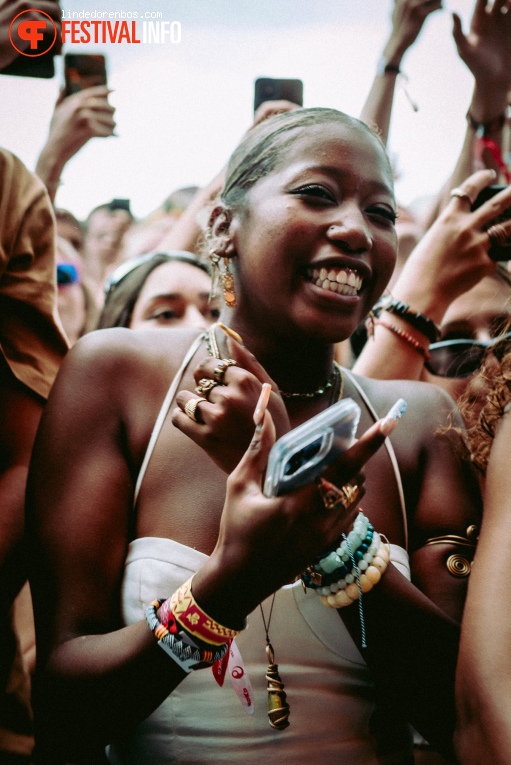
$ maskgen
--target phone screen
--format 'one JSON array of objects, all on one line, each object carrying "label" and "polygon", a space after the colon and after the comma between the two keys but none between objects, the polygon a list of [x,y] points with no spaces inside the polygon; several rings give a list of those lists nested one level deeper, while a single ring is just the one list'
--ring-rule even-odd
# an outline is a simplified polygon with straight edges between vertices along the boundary
[{"label": "phone screen", "polygon": [[286,100],[303,107],[303,84],[301,80],[297,79],[284,79],[258,78],[255,83],[254,98],[254,112],[264,101],[281,100]]},{"label": "phone screen", "polygon": [[66,54],[64,58],[65,90],[67,96],[93,86],[107,84],[106,64],[105,57],[100,54]]}]

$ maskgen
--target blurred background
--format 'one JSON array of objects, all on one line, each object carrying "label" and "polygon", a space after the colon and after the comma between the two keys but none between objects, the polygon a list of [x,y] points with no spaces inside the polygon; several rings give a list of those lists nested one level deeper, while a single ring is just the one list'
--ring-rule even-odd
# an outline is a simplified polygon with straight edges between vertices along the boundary
[{"label": "blurred background", "polygon": [[[146,216],[176,187],[206,184],[218,171],[250,123],[253,112],[253,90],[256,77],[301,78],[304,84],[304,106],[331,106],[358,116],[370,87],[385,39],[390,29],[391,0],[256,0],[107,0],[82,0],[61,3],[65,18],[74,11],[161,11],[161,20],[181,23],[182,37],[180,44],[145,44],[65,45],[65,52],[101,52],[107,56],[109,85],[116,91],[109,98],[115,107],[118,137],[91,140],[66,166],[58,196],[59,205],[82,217],[100,201],[118,197],[129,198],[134,216]],[[397,192],[400,203],[421,205],[418,197],[436,193],[449,174],[460,147],[466,124],[464,118],[472,88],[472,78],[456,53],[452,35],[451,11],[459,13],[466,27],[473,8],[473,0],[446,0],[443,10],[432,15],[403,64],[409,94],[419,108],[415,113],[402,87],[398,86],[388,147],[398,174]],[[62,60],[56,59],[57,75],[51,80],[0,76],[0,98],[3,116],[0,126],[0,144],[18,155],[32,170],[48,131],[48,126],[62,82]]]}]

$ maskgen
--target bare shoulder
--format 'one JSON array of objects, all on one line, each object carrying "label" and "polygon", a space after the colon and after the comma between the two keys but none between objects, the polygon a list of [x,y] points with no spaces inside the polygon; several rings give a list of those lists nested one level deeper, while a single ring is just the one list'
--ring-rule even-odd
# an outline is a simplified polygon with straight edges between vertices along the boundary
[{"label": "bare shoulder", "polygon": [[430,383],[406,380],[380,380],[354,375],[356,380],[364,391],[379,416],[384,416],[398,398],[402,398],[407,402],[408,406],[405,417],[396,430],[392,438],[399,438],[399,434],[406,432],[408,437],[413,433],[421,442],[426,443],[438,437],[439,431],[451,427],[462,427],[462,422],[454,401],[444,390]]},{"label": "bare shoulder", "polygon": [[177,371],[184,355],[197,336],[197,330],[170,330],[138,331],[122,328],[114,328],[94,331],[81,338],[68,354],[62,365],[50,397],[50,403],[53,398],[71,395],[77,403],[86,404],[89,400],[96,403],[103,402],[107,408],[115,406],[118,411],[132,406],[134,394],[143,392],[148,399],[169,384]]}]

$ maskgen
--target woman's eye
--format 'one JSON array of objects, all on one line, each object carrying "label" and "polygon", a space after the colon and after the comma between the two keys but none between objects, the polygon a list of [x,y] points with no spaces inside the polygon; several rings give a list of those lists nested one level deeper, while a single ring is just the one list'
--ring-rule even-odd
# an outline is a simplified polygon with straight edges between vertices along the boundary
[{"label": "woman's eye", "polygon": [[149,318],[149,320],[158,321],[170,321],[178,317],[175,312],[169,309],[168,309],[153,313]]},{"label": "woman's eye", "polygon": [[323,186],[315,184],[311,184],[299,188],[290,192],[291,194],[310,197],[314,197],[319,199],[323,199],[329,201],[335,202],[335,198],[331,191]]},{"label": "woman's eye", "polygon": [[368,214],[382,218],[387,221],[388,221],[394,225],[396,221],[397,216],[396,212],[391,209],[387,207],[376,205],[378,206],[371,206],[367,211]]},{"label": "woman's eye", "polygon": [[207,311],[205,315],[210,317],[214,319],[218,319],[220,316],[220,309],[216,308],[212,308]]}]

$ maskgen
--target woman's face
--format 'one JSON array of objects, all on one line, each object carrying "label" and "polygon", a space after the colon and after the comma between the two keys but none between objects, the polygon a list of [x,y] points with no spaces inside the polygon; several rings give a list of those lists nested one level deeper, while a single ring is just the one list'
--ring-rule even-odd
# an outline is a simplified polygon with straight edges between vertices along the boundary
[{"label": "woman's face", "polygon": [[207,273],[197,267],[187,263],[176,261],[170,261],[153,269],[146,280],[135,304],[131,318],[130,329],[149,329],[181,326],[202,329],[207,328],[219,316],[218,299],[209,301],[209,294],[211,286],[211,280]]},{"label": "woman's face", "polygon": [[[501,334],[511,317],[511,287],[498,277],[485,277],[476,286],[453,301],[446,312],[441,327],[442,331],[441,340],[468,339],[487,341]],[[472,378],[468,377],[458,378],[449,378],[436,376],[426,373],[425,379],[441,387],[448,392],[455,401],[459,398]],[[474,395],[477,399],[477,391],[474,385]]]},{"label": "woman's face", "polygon": [[287,148],[274,171],[257,182],[249,192],[242,208],[233,218],[231,234],[237,256],[234,260],[240,313],[264,330],[290,336],[304,334],[333,343],[348,337],[365,316],[382,292],[392,273],[395,261],[397,243],[394,225],[395,207],[391,172],[378,140],[362,129],[335,123],[310,127]]}]

